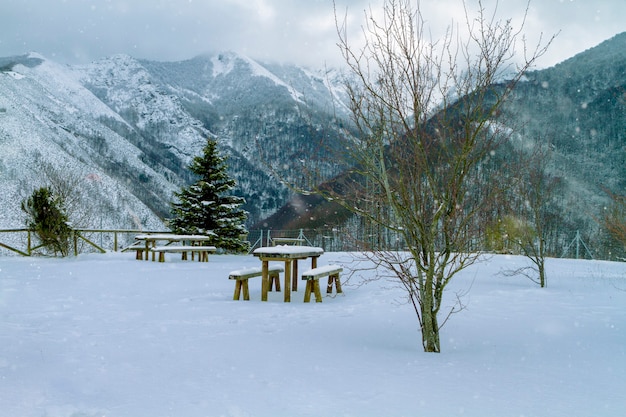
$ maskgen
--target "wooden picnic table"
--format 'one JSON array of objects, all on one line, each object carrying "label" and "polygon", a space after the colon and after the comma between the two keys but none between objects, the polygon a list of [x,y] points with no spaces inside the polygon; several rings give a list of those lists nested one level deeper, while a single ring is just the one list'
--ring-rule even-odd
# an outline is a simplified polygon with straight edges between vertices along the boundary
[{"label": "wooden picnic table", "polygon": [[[143,250],[137,252],[137,259],[144,259],[144,257],[140,255],[143,251],[145,255],[145,260],[148,260],[151,249],[157,247],[157,241],[166,242],[165,246],[178,242],[188,242],[191,246],[200,245],[204,242],[211,240],[214,237],[207,235],[189,235],[179,234],[157,233],[155,234],[140,234],[135,236],[135,239],[140,242],[144,241]],[[152,261],[155,261],[155,252],[152,250]]]},{"label": "wooden picnic table", "polygon": [[306,246],[301,246],[279,245],[281,246],[264,247],[254,250],[253,255],[259,258],[262,263],[262,301],[267,301],[269,286],[269,275],[268,273],[270,261],[280,261],[284,262],[284,302],[290,302],[291,298],[291,290],[297,291],[298,265],[298,260],[311,258],[311,268],[316,268],[317,264],[317,260],[324,252],[323,248]]}]

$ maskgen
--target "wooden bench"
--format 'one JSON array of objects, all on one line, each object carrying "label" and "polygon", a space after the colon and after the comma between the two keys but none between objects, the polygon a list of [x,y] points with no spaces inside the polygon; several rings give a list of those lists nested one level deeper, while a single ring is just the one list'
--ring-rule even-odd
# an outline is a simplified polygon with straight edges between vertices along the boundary
[{"label": "wooden bench", "polygon": [[[229,279],[236,280],[236,282],[233,300],[239,300],[243,289],[244,300],[249,300],[249,296],[248,279],[253,277],[262,276],[262,267],[254,267],[241,270],[229,272]],[[270,290],[271,291],[273,282],[275,284],[276,291],[280,291],[280,286],[279,273],[284,272],[284,268],[277,266],[273,267],[269,267],[268,271]]]},{"label": "wooden bench", "polygon": [[192,259],[193,261],[194,254],[198,252],[198,261],[203,262],[208,262],[208,253],[215,253],[217,249],[215,246],[195,246],[168,245],[164,246],[153,247],[149,250],[154,253],[158,253],[158,262],[165,262],[165,253],[182,253],[182,260],[188,260],[187,252],[192,252]]},{"label": "wooden bench", "polygon": [[319,279],[323,277],[328,276],[327,294],[332,293],[332,285],[335,284],[335,287],[338,294],[342,292],[339,275],[343,270],[342,266],[334,265],[327,265],[320,267],[314,268],[304,272],[302,275],[302,279],[307,281],[304,298],[304,302],[310,302],[311,294],[312,291],[315,295],[316,302],[322,302],[322,298],[319,283]]},{"label": "wooden bench", "polygon": [[136,259],[139,260],[143,260],[143,255],[146,249],[144,244],[141,242],[135,241],[134,243],[128,246],[121,249],[121,252],[135,251],[136,253]]}]

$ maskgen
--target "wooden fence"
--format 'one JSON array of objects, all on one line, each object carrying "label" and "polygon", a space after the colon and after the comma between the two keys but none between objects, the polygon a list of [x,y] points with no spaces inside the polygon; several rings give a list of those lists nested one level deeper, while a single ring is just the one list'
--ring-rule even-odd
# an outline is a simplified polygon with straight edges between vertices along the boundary
[{"label": "wooden fence", "polygon": [[[116,252],[124,249],[132,243],[135,235],[143,233],[169,233],[161,231],[150,231],[127,229],[72,229],[72,248],[75,255],[87,251],[94,251],[102,253],[107,252],[107,248]],[[43,245],[37,244],[37,239],[35,233],[29,229],[0,229],[0,247],[23,256],[30,256],[38,249]],[[89,250],[83,250],[84,247],[89,248]]]},{"label": "wooden fence", "polygon": [[[250,230],[244,239],[249,241],[250,251],[263,246],[270,246],[287,242],[303,245],[321,247],[327,252],[348,251],[358,251],[362,249],[363,242],[367,242],[372,246],[383,247],[393,250],[403,250],[406,246],[403,241],[395,235],[391,236],[386,233],[375,233],[365,230],[360,230],[359,237],[344,229],[332,228],[328,229],[267,230]],[[72,237],[72,249],[74,255],[87,252],[92,252],[123,251],[135,242],[136,234],[155,233],[172,233],[168,231],[150,231],[130,229],[74,229]],[[0,256],[6,250],[24,256],[30,256],[37,253],[37,249],[42,247],[34,231],[25,228],[21,229],[0,229]],[[375,237],[375,241],[370,241]]]},{"label": "wooden fence", "polygon": [[[345,235],[335,230],[324,230],[298,229],[296,230],[250,230],[244,239],[249,241],[250,251],[262,246],[270,246],[288,241],[303,245],[322,247],[326,251],[355,250],[354,246],[345,243]],[[136,234],[155,233],[171,233],[167,231],[150,231],[130,229],[74,229],[72,236],[72,248],[74,255],[87,252],[97,252],[104,253],[108,251],[123,251],[135,242]],[[2,249],[24,256],[30,256],[36,253],[38,249],[42,247],[34,231],[22,227],[22,229],[0,229],[0,255],[2,255]]]}]

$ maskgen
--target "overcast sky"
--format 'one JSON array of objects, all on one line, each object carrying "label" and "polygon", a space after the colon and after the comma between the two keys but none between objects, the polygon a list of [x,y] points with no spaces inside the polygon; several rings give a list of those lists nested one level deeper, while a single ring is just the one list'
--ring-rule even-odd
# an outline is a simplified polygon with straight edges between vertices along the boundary
[{"label": "overcast sky", "polygon": [[[332,0],[0,0],[0,56],[18,55],[34,51],[61,63],[85,63],[118,53],[128,54],[137,58],[167,61],[184,60],[206,52],[233,50],[257,59],[290,62],[320,68],[326,65],[336,65],[339,61]],[[539,63],[540,67],[551,66],[626,30],[626,0],[533,0],[524,31],[532,41],[541,31],[547,36],[560,31],[548,54]],[[423,15],[436,32],[450,25],[453,19],[463,19],[462,0],[421,0]],[[363,10],[371,5],[375,8],[383,0],[336,0],[340,13],[348,12],[350,29],[358,30],[363,21]],[[500,0],[499,10],[501,17],[512,17],[515,25],[525,8],[526,0]],[[496,0],[483,0],[489,8]],[[478,0],[466,0],[469,5],[475,5]]]}]

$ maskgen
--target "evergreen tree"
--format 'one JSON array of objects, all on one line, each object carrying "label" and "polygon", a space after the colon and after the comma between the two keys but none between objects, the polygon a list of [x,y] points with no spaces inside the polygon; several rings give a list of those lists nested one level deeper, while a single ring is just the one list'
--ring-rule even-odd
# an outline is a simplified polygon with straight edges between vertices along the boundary
[{"label": "evergreen tree", "polygon": [[31,196],[22,202],[21,207],[28,217],[27,222],[27,227],[35,232],[41,242],[40,247],[45,247],[57,255],[65,256],[69,255],[70,249],[70,239],[72,231],[68,223],[68,218],[65,212],[63,200],[56,195],[47,187],[41,187],[33,192]]},{"label": "evergreen tree", "polygon": [[170,226],[175,233],[210,235],[214,237],[209,244],[231,251],[246,251],[249,244],[240,237],[247,232],[244,223],[248,215],[241,207],[245,201],[242,197],[233,196],[229,194],[235,185],[235,181],[229,177],[226,171],[226,159],[218,154],[216,141],[208,139],[202,155],[195,157],[189,167],[190,171],[199,178],[196,182],[174,194],[178,201],[172,204],[172,213],[173,217],[170,222]]}]

